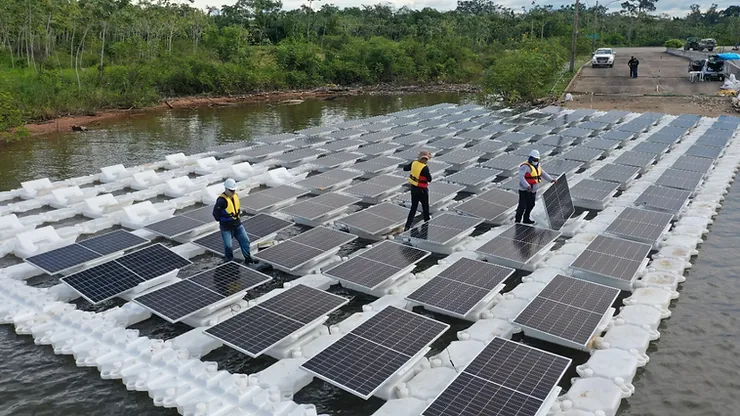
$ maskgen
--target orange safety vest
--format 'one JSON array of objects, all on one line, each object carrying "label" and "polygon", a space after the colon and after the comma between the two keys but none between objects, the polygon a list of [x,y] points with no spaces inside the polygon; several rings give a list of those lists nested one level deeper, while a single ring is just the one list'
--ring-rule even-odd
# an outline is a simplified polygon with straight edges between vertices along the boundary
[{"label": "orange safety vest", "polygon": [[535,166],[528,162],[525,162],[520,165],[520,167],[526,165],[530,167],[530,172],[525,173],[525,179],[528,184],[533,185],[541,182],[542,170],[541,165]]},{"label": "orange safety vest", "polygon": [[421,175],[421,172],[426,165],[426,164],[419,161],[413,161],[411,166],[410,173],[408,181],[411,185],[416,186],[422,188],[428,188],[428,178]]}]

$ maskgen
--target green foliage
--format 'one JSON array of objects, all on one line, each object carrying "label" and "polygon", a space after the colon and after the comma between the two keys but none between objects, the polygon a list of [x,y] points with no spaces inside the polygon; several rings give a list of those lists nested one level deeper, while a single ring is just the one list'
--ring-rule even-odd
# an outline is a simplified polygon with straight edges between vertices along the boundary
[{"label": "green foliage", "polygon": [[665,40],[664,46],[669,49],[678,49],[683,48],[683,43],[681,40],[677,39],[670,39],[666,41]]}]

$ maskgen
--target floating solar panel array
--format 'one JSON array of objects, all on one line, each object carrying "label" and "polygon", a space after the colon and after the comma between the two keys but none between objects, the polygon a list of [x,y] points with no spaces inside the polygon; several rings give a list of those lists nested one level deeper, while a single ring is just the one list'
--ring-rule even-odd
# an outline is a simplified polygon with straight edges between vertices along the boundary
[{"label": "floating solar panel array", "polygon": [[476,317],[469,317],[475,308],[487,299],[489,300],[503,288],[503,283],[514,273],[514,269],[509,268],[486,262],[465,258],[460,258],[418,289],[405,298],[410,301],[424,306],[433,311],[463,319]]},{"label": "floating solar panel array", "polygon": [[26,262],[49,274],[64,273],[81,266],[89,262],[146,244],[150,241],[123,230],[118,230],[53,250],[26,258]]},{"label": "floating solar panel array", "polygon": [[650,245],[642,243],[604,236],[597,236],[587,247],[585,251],[575,259],[571,266],[574,276],[623,290],[632,291],[632,285],[639,273],[644,268],[648,261],[647,256],[651,249]]},{"label": "floating solar panel array", "polygon": [[558,383],[571,363],[570,359],[518,343],[495,337],[422,413],[423,416],[481,416],[485,415],[534,416],[543,414],[548,410],[545,404],[551,401]]},{"label": "floating solar panel array", "polygon": [[560,235],[560,233],[556,231],[519,224],[514,224],[475,251],[485,258],[493,262],[518,269],[526,269],[531,267],[532,261],[547,249],[549,249]]},{"label": "floating solar panel array", "polygon": [[448,329],[449,325],[392,306],[388,306],[376,314],[303,364],[302,367],[316,376],[364,399],[369,398],[398,371],[428,350],[428,346],[444,333]]},{"label": "floating solar panel array", "polygon": [[294,273],[300,269],[314,265],[325,259],[329,255],[335,253],[341,246],[354,240],[357,236],[323,227],[317,227],[293,237],[279,244],[266,248],[251,256],[287,273]]},{"label": "floating solar panel array", "polygon": [[[242,219],[242,224],[247,232],[251,245],[255,245],[260,242],[293,225],[292,222],[281,219],[265,214],[259,214],[250,218]],[[225,250],[222,237],[220,230],[194,240],[193,243],[207,250],[216,254],[223,254]],[[232,248],[234,252],[239,252],[239,245],[237,240],[232,237]]]},{"label": "floating solar panel array", "polygon": [[154,282],[157,278],[191,264],[189,260],[182,257],[160,244],[156,244],[125,255],[119,258],[70,275],[60,280],[70,287],[91,303],[96,304],[118,296],[140,285]]}]

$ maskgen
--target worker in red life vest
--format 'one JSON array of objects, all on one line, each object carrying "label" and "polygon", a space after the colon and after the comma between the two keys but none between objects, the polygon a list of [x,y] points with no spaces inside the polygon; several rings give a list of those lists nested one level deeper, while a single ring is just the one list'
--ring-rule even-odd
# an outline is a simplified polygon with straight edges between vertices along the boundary
[{"label": "worker in red life vest", "polygon": [[221,234],[223,239],[226,261],[233,261],[233,237],[237,240],[246,264],[258,263],[252,259],[250,252],[250,241],[247,233],[240,219],[240,201],[236,191],[236,183],[234,179],[228,178],[224,184],[224,192],[217,199],[213,211],[213,216],[215,220],[219,222]]},{"label": "worker in red life vest", "polygon": [[532,150],[527,161],[521,164],[519,168],[519,200],[515,216],[515,223],[521,223],[523,218],[523,224],[534,224],[535,222],[530,218],[530,214],[535,205],[536,193],[543,178],[548,181],[555,183],[556,181],[546,172],[542,168],[539,162],[540,155],[538,150]]},{"label": "worker in red life vest", "polygon": [[404,167],[403,169],[410,172],[408,181],[411,186],[411,206],[408,218],[404,230],[410,229],[418,208],[419,203],[421,203],[423,212],[423,216],[425,223],[430,220],[429,206],[428,185],[432,178],[427,163],[431,159],[432,155],[429,151],[421,151],[417,159]]}]

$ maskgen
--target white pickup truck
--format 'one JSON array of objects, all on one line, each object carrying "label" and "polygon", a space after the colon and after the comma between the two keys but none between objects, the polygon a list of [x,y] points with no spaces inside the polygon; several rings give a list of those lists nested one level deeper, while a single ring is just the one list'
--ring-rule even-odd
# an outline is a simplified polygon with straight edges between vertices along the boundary
[{"label": "white pickup truck", "polygon": [[614,50],[610,48],[598,48],[594,53],[592,57],[591,64],[594,68],[599,66],[610,67],[610,68],[614,66],[615,57],[616,57]]}]

